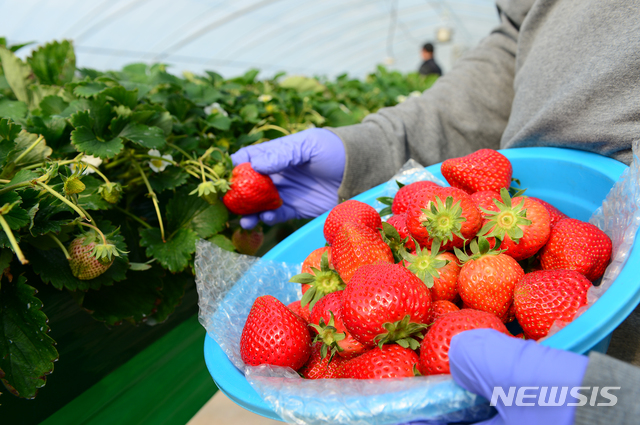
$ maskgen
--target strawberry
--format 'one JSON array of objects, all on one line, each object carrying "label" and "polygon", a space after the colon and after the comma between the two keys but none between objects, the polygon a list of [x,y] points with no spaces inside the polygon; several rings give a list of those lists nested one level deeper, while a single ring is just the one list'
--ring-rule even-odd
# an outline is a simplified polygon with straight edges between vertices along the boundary
[{"label": "strawberry", "polygon": [[412,237],[414,237],[420,245],[429,248],[434,238],[440,239],[443,244],[442,249],[449,250],[455,247],[462,247],[466,241],[474,237],[482,225],[482,218],[479,211],[468,194],[459,189],[448,187],[436,187],[416,193],[407,211],[407,226]]},{"label": "strawberry", "polygon": [[422,342],[420,348],[420,355],[418,368],[423,375],[450,374],[448,354],[452,337],[466,330],[482,328],[489,328],[494,329],[507,335],[511,335],[499,318],[492,314],[482,311],[471,309],[463,309],[463,310],[452,312],[439,317],[429,329]]},{"label": "strawberry", "polygon": [[509,309],[513,301],[513,293],[515,285],[524,275],[523,269],[512,257],[494,249],[490,249],[489,242],[484,238],[473,239],[470,245],[471,255],[468,255],[457,249],[456,254],[463,264],[458,279],[458,291],[464,303],[467,307],[491,313],[506,320]]},{"label": "strawberry", "polygon": [[572,321],[579,308],[587,304],[587,292],[592,286],[591,282],[579,272],[571,270],[543,270],[527,274],[516,285],[514,292],[515,315],[524,332],[527,339],[538,340],[546,335],[556,319],[567,322]]},{"label": "strawberry", "polygon": [[290,310],[273,296],[266,295],[257,298],[252,306],[242,331],[240,343],[241,358],[245,364],[255,366],[262,364],[281,366],[287,366],[297,370],[305,364],[311,354],[311,336],[304,320]]},{"label": "strawberry", "polygon": [[551,204],[538,198],[530,197],[532,199],[543,205],[549,213],[550,217],[550,227],[553,228],[557,222],[565,218],[569,217]]},{"label": "strawberry", "polygon": [[310,317],[311,313],[309,309],[310,308],[306,308],[302,307],[300,299],[295,301],[287,305],[287,309],[288,308],[294,313],[301,317],[308,325],[310,322]]},{"label": "strawberry", "polygon": [[325,221],[323,232],[326,240],[330,245],[333,245],[334,238],[343,224],[350,221],[359,223],[373,230],[381,228],[381,219],[379,213],[371,206],[362,202],[354,200],[349,200],[339,204],[331,210]]},{"label": "strawberry", "polygon": [[612,249],[611,239],[602,231],[593,225],[576,219],[566,218],[557,222],[552,231],[547,243],[540,252],[541,267],[546,270],[559,269],[575,270],[585,275],[591,282],[602,276],[610,260]]},{"label": "strawberry", "polygon": [[501,198],[500,193],[496,191],[490,190],[483,190],[485,191],[480,191],[472,193],[470,196],[473,201],[478,208],[478,210],[482,208],[489,209],[496,206],[493,201],[495,199],[500,200]]},{"label": "strawberry", "polygon": [[323,379],[342,378],[342,368],[347,361],[347,360],[340,357],[336,357],[322,356],[321,351],[322,343],[318,342],[312,345],[311,354],[308,360],[298,372],[304,377],[308,379]]},{"label": "strawberry", "polygon": [[436,240],[432,245],[431,250],[421,249],[418,245],[415,251],[411,254],[403,252],[404,261],[403,265],[421,279],[431,290],[432,301],[441,300],[453,301],[457,295],[457,280],[460,270],[460,266],[457,258],[453,253],[447,252],[440,252],[440,242]]},{"label": "strawberry", "polygon": [[501,188],[500,200],[494,198],[492,207],[486,208],[481,207],[485,219],[482,229],[477,233],[489,239],[494,237],[502,240],[501,247],[509,255],[518,261],[531,257],[544,246],[550,236],[550,224],[549,213],[543,205],[528,197],[510,197],[507,189]]},{"label": "strawberry", "polygon": [[240,215],[245,215],[257,213],[262,211],[278,209],[283,204],[276,187],[270,177],[259,173],[253,170],[250,163],[243,163],[233,168],[230,180],[230,188],[223,197],[223,203],[232,213]]},{"label": "strawberry", "polygon": [[[303,285],[308,285],[302,296],[301,304],[303,307],[309,305],[309,309],[313,308],[315,303],[327,294],[342,290],[346,287],[340,275],[336,271],[329,268],[328,255],[328,251],[325,250],[322,254],[320,265],[320,269],[313,267],[306,266],[310,269],[311,273],[302,273],[294,276],[288,281],[299,283]],[[303,262],[303,269],[306,269]]]},{"label": "strawberry", "polygon": [[[335,270],[332,262],[331,251],[329,246],[323,246],[325,247],[318,248],[311,252],[303,262],[301,269],[301,274],[307,273],[314,274],[311,268],[321,269],[321,263],[322,255],[327,251],[328,259],[328,265],[330,269]],[[312,286],[309,284],[302,284],[302,293],[304,296],[305,292]]]},{"label": "strawberry", "polygon": [[437,320],[439,317],[452,312],[460,310],[455,304],[449,301],[445,300],[438,300],[433,302],[433,308],[434,314],[433,321]]},{"label": "strawberry", "polygon": [[325,356],[330,351],[332,357],[337,353],[340,357],[351,358],[363,353],[368,348],[353,338],[353,337],[346,328],[341,317],[341,307],[343,291],[338,291],[327,295],[320,300],[313,308],[310,319],[311,327],[318,334],[314,341],[321,341],[324,345],[322,349]]},{"label": "strawberry", "polygon": [[393,215],[388,218],[386,222],[395,228],[401,240],[406,240],[404,247],[408,250],[415,250],[415,244],[414,240],[410,236],[409,231],[407,227],[406,220],[406,213],[402,213],[397,215]]},{"label": "strawberry", "polygon": [[396,342],[406,347],[417,348],[418,344],[413,338],[413,334],[420,332],[424,327],[423,323],[429,323],[432,315],[431,296],[429,290],[423,282],[406,268],[398,264],[364,265],[356,272],[344,291],[341,310],[342,320],[353,337],[363,344],[369,346],[391,342]]},{"label": "strawberry", "polygon": [[346,222],[341,227],[336,235],[331,248],[331,253],[335,269],[340,275],[347,285],[355,272],[363,265],[381,263],[394,263],[393,253],[377,231],[356,222]]},{"label": "strawberry", "polygon": [[360,379],[379,379],[409,377],[414,377],[416,368],[419,358],[417,354],[412,350],[396,344],[389,344],[379,347],[375,347],[363,354],[345,363],[342,368],[343,378]]},{"label": "strawberry", "polygon": [[406,212],[413,197],[416,193],[426,188],[440,187],[436,183],[429,181],[418,181],[401,187],[393,198],[392,209],[393,214],[398,215]]},{"label": "strawberry", "polygon": [[101,233],[92,229],[75,238],[69,245],[67,249],[69,256],[68,260],[73,276],[81,280],[91,280],[101,275],[107,271],[113,263],[115,259],[122,252]]},{"label": "strawberry", "polygon": [[264,239],[264,235],[261,227],[259,226],[251,230],[246,230],[241,228],[237,228],[232,235],[232,242],[237,251],[242,254],[254,256],[263,244]]},{"label": "strawberry", "polygon": [[491,149],[481,149],[473,153],[463,157],[449,159],[443,162],[441,166],[441,172],[449,184],[454,187],[461,189],[470,194],[478,191],[487,190],[500,191],[501,188],[509,188],[512,176],[512,166],[509,160],[503,154]]}]

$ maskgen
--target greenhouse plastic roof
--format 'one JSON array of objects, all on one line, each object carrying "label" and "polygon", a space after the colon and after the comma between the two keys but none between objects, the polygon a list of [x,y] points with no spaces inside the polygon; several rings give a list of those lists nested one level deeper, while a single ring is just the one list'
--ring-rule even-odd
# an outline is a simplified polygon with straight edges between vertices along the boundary
[{"label": "greenhouse plastic roof", "polygon": [[[241,74],[250,68],[261,68],[263,77],[282,71],[292,74],[335,76],[344,72],[361,78],[380,64],[406,72],[416,70],[421,61],[420,50],[425,41],[433,42],[436,48],[435,57],[445,71],[466,50],[472,47],[499,22],[493,0],[236,0],[232,1],[202,0],[0,0],[0,36],[6,37],[11,45],[32,41],[40,44],[54,40],[69,39],[74,41],[78,66],[103,70],[116,69],[133,62],[164,62],[172,66],[168,69],[176,74],[186,70],[196,73],[212,70],[229,77]],[[443,44],[435,42],[437,28],[451,28],[452,40]],[[26,57],[36,44],[19,51]]]}]

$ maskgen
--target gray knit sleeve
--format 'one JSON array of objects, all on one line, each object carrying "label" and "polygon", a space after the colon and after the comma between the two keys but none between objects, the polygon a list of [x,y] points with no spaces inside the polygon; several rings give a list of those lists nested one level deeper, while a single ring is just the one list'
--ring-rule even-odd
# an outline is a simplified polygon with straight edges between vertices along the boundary
[{"label": "gray knit sleeve", "polygon": [[589,358],[589,364],[581,386],[591,388],[580,390],[582,394],[587,397],[586,404],[576,408],[575,425],[615,425],[638,424],[640,420],[640,368],[599,353],[590,353]]},{"label": "gray knit sleeve", "polygon": [[368,116],[361,124],[332,129],[344,142],[346,153],[346,168],[339,194],[341,199],[349,198],[387,180],[411,157],[426,166],[442,161],[447,158],[465,155],[482,148],[499,148],[500,138],[507,124],[514,95],[515,58],[519,26],[531,1],[501,1],[506,7],[499,8],[501,24],[475,48],[457,61],[453,69],[442,77],[420,97],[413,97],[394,107],[386,108]]}]

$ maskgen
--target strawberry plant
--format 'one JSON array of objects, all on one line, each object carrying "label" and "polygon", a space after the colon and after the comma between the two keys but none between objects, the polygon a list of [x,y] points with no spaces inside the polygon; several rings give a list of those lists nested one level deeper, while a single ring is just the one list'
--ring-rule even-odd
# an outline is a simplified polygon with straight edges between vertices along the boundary
[{"label": "strawberry plant", "polygon": [[[353,124],[381,107],[390,106],[429,87],[434,82],[414,75],[407,76],[379,68],[363,82],[344,75],[334,79],[278,76],[259,81],[257,69],[227,80],[213,71],[200,76],[185,73],[181,78],[168,72],[164,64],[132,64],[118,71],[79,70],[71,41],[51,42],[34,50],[24,62],[13,54],[23,46],[6,46],[6,39],[0,39],[0,291],[0,378],[11,394],[32,399],[53,369],[53,362],[58,356],[36,291],[44,284],[66,292],[96,320],[111,326],[121,323],[162,323],[181,301],[186,285],[193,285],[193,258],[198,238],[204,238],[230,251],[254,252],[262,241],[262,234],[247,237],[238,231],[238,216],[230,212],[220,198],[232,187],[230,154],[242,147],[314,127]],[[266,247],[277,242],[267,228],[264,237]]]}]

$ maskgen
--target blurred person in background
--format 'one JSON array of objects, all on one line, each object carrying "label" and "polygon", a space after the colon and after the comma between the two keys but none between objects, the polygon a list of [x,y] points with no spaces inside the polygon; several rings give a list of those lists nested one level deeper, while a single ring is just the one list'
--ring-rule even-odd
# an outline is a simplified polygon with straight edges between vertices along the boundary
[{"label": "blurred person in background", "polygon": [[[232,155],[234,164],[250,162],[256,171],[271,176],[284,202],[281,208],[241,218],[241,226],[252,229],[260,220],[270,225],[290,219],[315,217],[339,203],[390,179],[410,157],[426,166],[486,148],[499,149],[541,146],[586,150],[630,164],[632,159],[632,141],[640,139],[640,0],[495,0],[501,22],[480,44],[460,58],[451,70],[420,96],[370,115],[359,124],[331,129],[316,128],[243,149]],[[463,387],[488,398],[494,385],[543,388],[561,381],[563,386],[605,387],[618,388],[615,406],[606,404],[611,401],[595,391],[587,404],[576,406],[575,397],[568,397],[562,407],[497,406],[499,414],[486,424],[557,424],[637,424],[640,417],[640,369],[622,361],[640,365],[640,314],[637,308],[613,333],[607,356],[595,352],[586,356],[550,349],[534,342],[499,336],[485,330],[463,332],[452,340],[450,355],[453,378]]]},{"label": "blurred person in background", "polygon": [[431,43],[427,43],[422,46],[421,54],[423,61],[419,69],[419,73],[422,75],[436,74],[440,76],[442,75],[441,69],[434,59],[434,47]]}]

